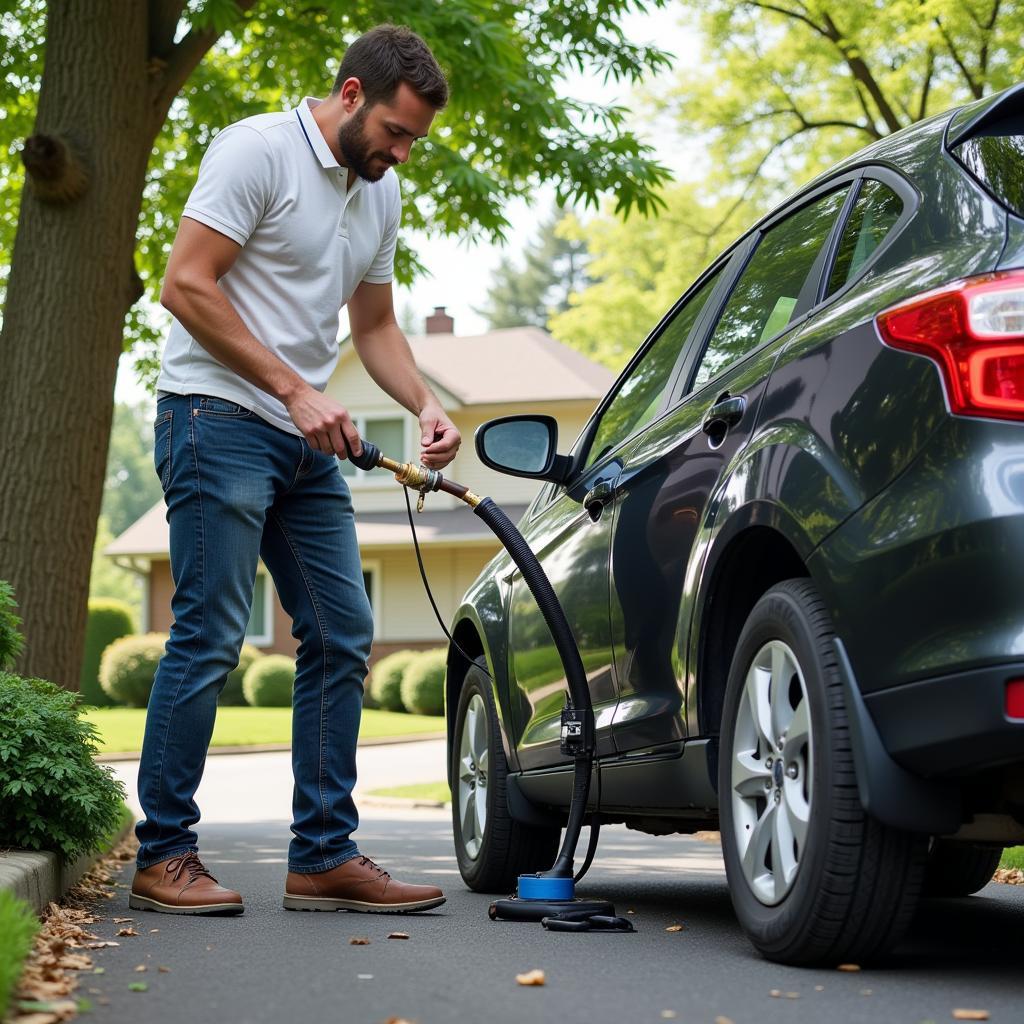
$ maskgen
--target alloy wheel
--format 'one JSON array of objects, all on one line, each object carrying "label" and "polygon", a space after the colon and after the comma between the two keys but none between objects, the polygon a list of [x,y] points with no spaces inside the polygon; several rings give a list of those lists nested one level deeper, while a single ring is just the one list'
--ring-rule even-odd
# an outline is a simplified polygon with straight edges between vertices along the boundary
[{"label": "alloy wheel", "polygon": [[484,839],[487,819],[487,792],[489,763],[487,710],[481,696],[475,693],[467,706],[460,739],[457,786],[458,808],[462,842],[467,856],[474,861],[478,856]]},{"label": "alloy wheel", "polygon": [[789,645],[774,639],[761,647],[748,668],[737,714],[731,769],[731,792],[733,827],[743,875],[758,901],[768,906],[779,904],[793,887],[806,844],[813,795],[812,732],[807,690],[800,664]]}]

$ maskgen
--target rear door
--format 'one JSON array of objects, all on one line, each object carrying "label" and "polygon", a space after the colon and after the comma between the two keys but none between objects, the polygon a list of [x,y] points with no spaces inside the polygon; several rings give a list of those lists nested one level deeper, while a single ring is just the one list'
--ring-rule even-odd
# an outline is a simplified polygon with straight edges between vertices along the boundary
[{"label": "rear door", "polygon": [[613,720],[613,733],[618,751],[635,751],[683,739],[686,734],[686,667],[682,660],[685,643],[677,645],[685,571],[698,533],[715,512],[708,503],[736,454],[751,437],[761,396],[784,337],[814,301],[813,288],[834,241],[835,228],[850,192],[850,176],[824,187],[770,222],[738,251],[745,265],[725,299],[716,295],[681,367],[675,387],[677,401],[623,452],[617,485],[610,565],[610,618],[618,701]]}]

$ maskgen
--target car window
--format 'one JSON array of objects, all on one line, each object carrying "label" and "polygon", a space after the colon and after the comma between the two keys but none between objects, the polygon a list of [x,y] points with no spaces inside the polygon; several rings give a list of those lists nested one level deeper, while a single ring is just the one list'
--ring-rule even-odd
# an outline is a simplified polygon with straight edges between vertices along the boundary
[{"label": "car window", "polygon": [[693,387],[700,387],[732,363],[784,329],[791,319],[806,278],[840,211],[848,191],[848,186],[829,194],[806,206],[768,230],[732,291],[699,364]]},{"label": "car window", "polygon": [[666,388],[670,383],[677,358],[718,278],[717,270],[685,304],[665,327],[627,378],[603,413],[596,429],[585,465],[590,466],[653,419],[660,406]]},{"label": "car window", "polygon": [[1024,216],[1024,117],[1016,114],[987,125],[978,133],[955,147],[952,151],[974,177],[989,189],[993,195],[1019,216]]},{"label": "car window", "polygon": [[835,262],[829,281],[827,295],[833,294],[854,278],[898,221],[903,211],[903,202],[895,192],[880,181],[867,179],[863,183],[840,239]]}]

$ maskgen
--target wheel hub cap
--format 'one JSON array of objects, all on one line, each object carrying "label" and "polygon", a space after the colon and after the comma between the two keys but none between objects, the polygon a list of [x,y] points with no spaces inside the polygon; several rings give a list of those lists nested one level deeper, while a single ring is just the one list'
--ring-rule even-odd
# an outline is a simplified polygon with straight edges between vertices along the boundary
[{"label": "wheel hub cap", "polygon": [[775,640],[764,645],[754,657],[748,670],[737,714],[731,766],[731,801],[734,837],[744,878],[759,901],[771,906],[783,901],[795,882],[807,838],[813,790],[812,765],[812,734],[806,684],[794,652],[785,643]]},{"label": "wheel hub cap", "polygon": [[487,712],[483,699],[479,694],[474,694],[468,704],[460,738],[457,787],[457,805],[462,843],[468,857],[474,861],[479,855],[485,833],[487,818],[487,782],[489,743]]}]

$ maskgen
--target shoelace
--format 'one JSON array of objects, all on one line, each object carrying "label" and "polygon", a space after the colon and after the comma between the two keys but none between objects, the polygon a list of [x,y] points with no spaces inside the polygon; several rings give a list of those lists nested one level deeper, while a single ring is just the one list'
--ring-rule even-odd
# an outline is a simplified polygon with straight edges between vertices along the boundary
[{"label": "shoelace", "polygon": [[[170,861],[167,866],[167,871],[174,870],[173,881],[178,881],[183,871],[187,871],[189,876],[187,884],[192,884],[199,876],[206,876],[216,883],[216,880],[203,864],[195,852],[191,851],[181,857]],[[174,860],[178,861],[176,866]]]},{"label": "shoelace", "polygon": [[384,877],[390,879],[391,877],[389,873],[374,862],[369,857],[361,856],[359,862],[360,866],[369,866],[378,872],[377,878]]}]

